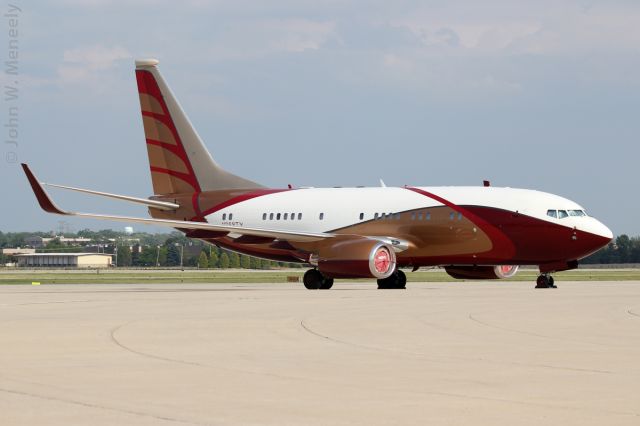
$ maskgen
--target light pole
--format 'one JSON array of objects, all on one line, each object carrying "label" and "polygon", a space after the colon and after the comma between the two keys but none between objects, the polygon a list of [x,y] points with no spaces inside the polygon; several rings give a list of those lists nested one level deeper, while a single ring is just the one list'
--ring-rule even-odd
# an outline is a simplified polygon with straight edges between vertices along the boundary
[{"label": "light pole", "polygon": [[156,267],[157,267],[161,266],[159,264],[159,253],[160,247],[161,246],[157,245],[157,252],[156,263]]},{"label": "light pole", "polygon": [[183,259],[184,245],[180,243],[174,243],[174,244],[176,247],[179,246],[181,247],[180,258],[180,266],[182,270],[183,268]]}]

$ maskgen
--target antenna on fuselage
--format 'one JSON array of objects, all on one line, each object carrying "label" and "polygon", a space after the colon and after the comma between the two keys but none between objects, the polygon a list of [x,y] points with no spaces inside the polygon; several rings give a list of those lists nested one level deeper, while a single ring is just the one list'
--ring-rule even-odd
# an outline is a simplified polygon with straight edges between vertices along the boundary
[{"label": "antenna on fuselage", "polygon": [[382,187],[387,187],[383,180],[382,179],[381,177],[379,180],[381,188]]}]

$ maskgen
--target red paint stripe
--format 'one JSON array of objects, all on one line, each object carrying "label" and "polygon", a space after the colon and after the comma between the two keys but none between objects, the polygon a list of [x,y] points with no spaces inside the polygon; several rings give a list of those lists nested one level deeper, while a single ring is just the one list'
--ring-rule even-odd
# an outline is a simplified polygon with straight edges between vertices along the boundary
[{"label": "red paint stripe", "polygon": [[163,109],[163,114],[161,114],[151,111],[146,111],[142,110],[142,114],[143,116],[147,116],[158,120],[166,124],[169,124],[170,120],[169,116],[167,115],[167,111]]},{"label": "red paint stripe", "polygon": [[190,220],[192,221],[199,221],[206,222],[200,210],[199,199],[200,193],[198,192],[194,192],[192,196],[192,204],[194,211],[197,215],[195,217]]},{"label": "red paint stripe", "polygon": [[193,187],[196,192],[198,192],[197,188],[197,182],[194,181],[193,177],[188,174],[183,173],[163,168],[155,167],[151,166],[150,169],[153,172],[166,174],[184,181],[186,183]]},{"label": "red paint stripe", "polygon": [[207,215],[215,212],[230,206],[240,203],[244,201],[262,196],[273,194],[281,192],[290,191],[289,189],[263,189],[246,193],[235,197],[218,204],[202,212],[203,217]]},{"label": "red paint stripe", "polygon": [[181,145],[181,140],[178,134],[177,130],[173,124],[172,118],[166,110],[166,106],[163,105],[163,109],[165,109],[165,115],[145,111],[141,111],[143,116],[149,117],[161,122],[163,124],[171,131],[174,140]]},{"label": "red paint stripe", "polygon": [[184,151],[173,145],[152,139],[146,139],[146,143],[150,145],[154,145],[167,150],[174,154],[184,162],[186,167],[188,163],[188,159],[185,156]]},{"label": "red paint stripe", "polygon": [[453,203],[435,194],[413,187],[404,187],[407,189],[432,199],[462,214],[476,225],[489,236],[493,246],[487,253],[495,252],[506,258],[512,258],[515,254],[515,247],[512,241],[501,231],[494,225],[477,215],[468,210]]}]

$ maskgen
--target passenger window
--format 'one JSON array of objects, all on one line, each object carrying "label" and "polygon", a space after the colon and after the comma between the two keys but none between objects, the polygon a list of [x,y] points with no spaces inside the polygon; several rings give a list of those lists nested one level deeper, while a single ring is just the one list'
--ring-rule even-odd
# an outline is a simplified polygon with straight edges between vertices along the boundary
[{"label": "passenger window", "polygon": [[266,212],[265,214],[264,212],[262,218],[264,220],[266,220],[267,216]]},{"label": "passenger window", "polygon": [[274,213],[270,213],[269,217],[271,221],[272,220],[274,219]]},{"label": "passenger window", "polygon": [[364,213],[360,213],[359,217],[361,221],[362,220],[364,219]]},{"label": "passenger window", "polygon": [[324,216],[324,213],[320,213],[319,216],[319,220],[323,220]]},{"label": "passenger window", "polygon": [[374,216],[374,220],[377,220],[378,218],[378,213],[375,213]]},{"label": "passenger window", "polygon": [[429,212],[427,213],[426,214],[426,220],[430,220],[431,218],[431,213]]},{"label": "passenger window", "polygon": [[293,220],[295,219],[295,213],[291,213],[290,219]]},{"label": "passenger window", "polygon": [[568,215],[567,211],[563,210],[559,210],[558,213],[558,218],[561,219],[568,217]]},{"label": "passenger window", "polygon": [[451,212],[450,215],[450,220],[454,220],[455,214],[456,213]]},{"label": "passenger window", "polygon": [[421,212],[419,213],[418,214],[418,220],[423,220],[423,213]]},{"label": "passenger window", "polygon": [[412,212],[411,216],[411,220],[415,220],[416,218],[416,213],[414,212]]},{"label": "passenger window", "polygon": [[556,218],[558,217],[557,210],[548,210],[547,213],[548,216],[551,217]]},{"label": "passenger window", "polygon": [[458,220],[461,221],[463,216],[462,213],[458,213]]},{"label": "passenger window", "polygon": [[395,215],[395,219],[398,220],[400,220],[401,216],[400,213],[396,213]]},{"label": "passenger window", "polygon": [[280,220],[281,218],[281,213],[278,213],[276,216],[276,220]]},{"label": "passenger window", "polygon": [[222,215],[222,219],[223,221],[226,220],[226,213]]},{"label": "passenger window", "polygon": [[283,220],[287,220],[288,218],[288,213],[284,213],[284,215]]},{"label": "passenger window", "polygon": [[228,219],[231,220],[232,220],[233,215],[234,214],[230,213]]},{"label": "passenger window", "polygon": [[298,213],[298,220],[301,220],[302,218],[302,213]]}]

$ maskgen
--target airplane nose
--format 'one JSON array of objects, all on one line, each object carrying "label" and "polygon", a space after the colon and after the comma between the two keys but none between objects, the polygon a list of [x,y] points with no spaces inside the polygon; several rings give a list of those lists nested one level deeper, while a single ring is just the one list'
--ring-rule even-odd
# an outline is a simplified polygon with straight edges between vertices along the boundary
[{"label": "airplane nose", "polygon": [[582,236],[577,238],[584,244],[584,248],[589,252],[596,251],[610,243],[613,238],[613,233],[608,227],[596,219],[590,217],[575,228],[579,231],[582,231]]},{"label": "airplane nose", "polygon": [[587,225],[584,230],[590,233],[608,240],[609,243],[613,238],[613,234],[611,230],[605,225],[596,219],[591,217],[591,221]]}]

